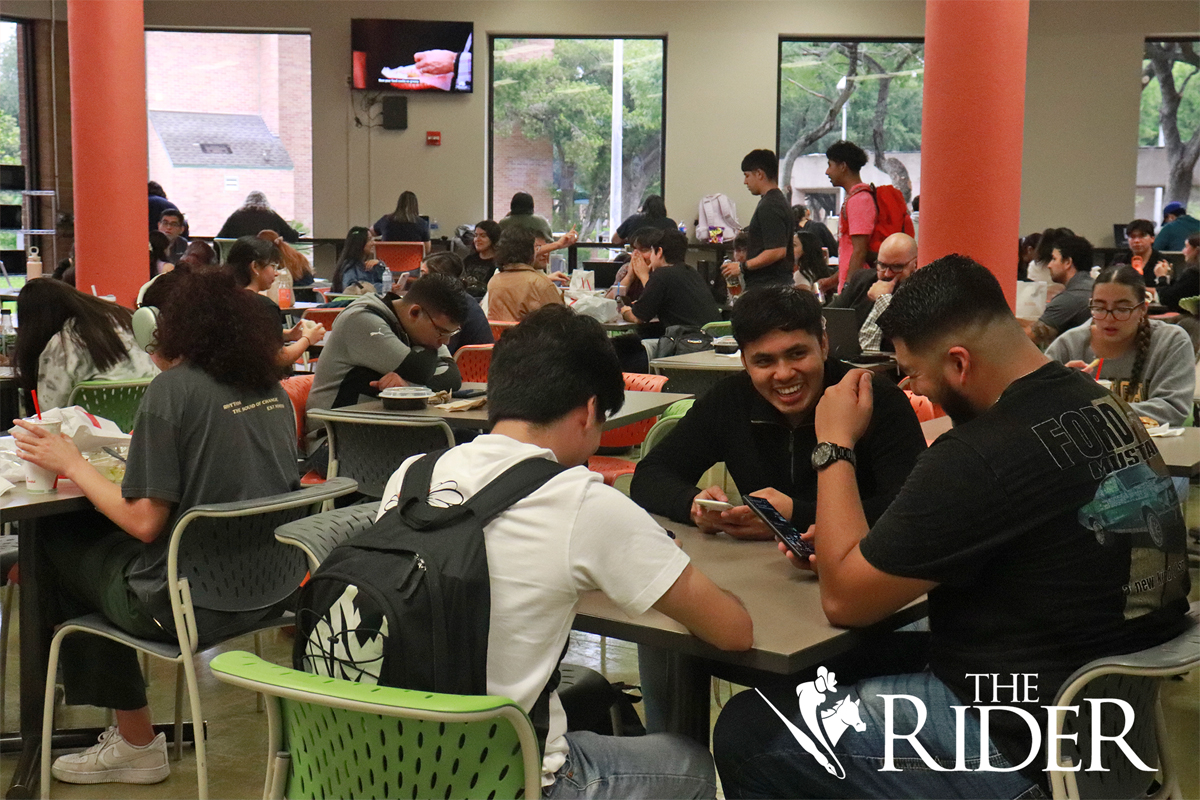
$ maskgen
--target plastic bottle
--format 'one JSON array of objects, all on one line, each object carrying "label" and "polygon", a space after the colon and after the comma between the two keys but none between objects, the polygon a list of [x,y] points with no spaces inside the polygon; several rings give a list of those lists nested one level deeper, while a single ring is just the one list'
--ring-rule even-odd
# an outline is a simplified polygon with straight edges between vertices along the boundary
[{"label": "plastic bottle", "polygon": [[5,309],[0,312],[0,336],[2,336],[2,348],[4,357],[11,359],[15,351],[16,329],[13,323],[10,309]]},{"label": "plastic bottle", "polygon": [[393,275],[390,269],[385,266],[383,270],[382,283],[382,293],[386,294],[392,291],[393,285]]},{"label": "plastic bottle", "polygon": [[281,267],[277,270],[275,280],[273,286],[272,293],[276,295],[277,301],[280,308],[289,308],[294,307],[293,282],[291,274],[286,267]]},{"label": "plastic bottle", "polygon": [[43,275],[43,263],[40,257],[39,249],[35,246],[29,248],[29,254],[26,263],[26,277],[28,281]]}]

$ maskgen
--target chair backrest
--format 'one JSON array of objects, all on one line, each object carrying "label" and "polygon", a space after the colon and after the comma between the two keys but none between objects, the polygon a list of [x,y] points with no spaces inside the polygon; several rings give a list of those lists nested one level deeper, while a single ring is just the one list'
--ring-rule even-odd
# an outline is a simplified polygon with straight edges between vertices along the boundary
[{"label": "chair backrest", "polygon": [[423,242],[389,242],[377,240],[375,244],[377,258],[385,262],[393,274],[410,272],[419,268],[425,254]]},{"label": "chair backrest", "polygon": [[260,611],[274,606],[289,597],[301,583],[308,569],[306,558],[300,550],[277,541],[274,535],[276,527],[315,512],[321,503],[352,492],[357,487],[351,479],[341,479],[283,494],[235,502],[195,506],[181,516],[173,528],[168,553],[167,573],[173,611],[182,643],[185,623],[193,645],[196,639],[193,617],[180,598],[180,581],[186,579],[191,606],[215,611],[234,612]]},{"label": "chair backrest", "polygon": [[494,340],[499,341],[500,337],[508,330],[519,323],[508,321],[492,320],[488,320]]},{"label": "chair backrest", "polygon": [[297,440],[302,456],[304,447],[306,423],[306,404],[315,376],[311,374],[305,374],[291,376],[282,380],[281,384],[291,400],[297,421]]},{"label": "chair backrest", "polygon": [[688,412],[695,402],[695,398],[688,398],[676,402],[667,407],[662,413],[661,418],[682,417]]},{"label": "chair backrest", "polygon": [[[611,448],[631,447],[642,443],[647,433],[657,420],[657,416],[607,431],[602,435],[600,447]],[[636,373],[623,373],[626,390],[661,392],[668,379],[667,376]]]},{"label": "chair backrest", "polygon": [[338,410],[314,410],[308,415],[323,422],[328,435],[329,457],[328,477],[345,476],[355,480],[361,493],[370,497],[381,498],[388,480],[405,459],[411,456],[454,446],[453,432],[443,420],[434,418],[420,418],[357,413]]},{"label": "chair backrest", "polygon": [[153,378],[124,381],[110,381],[98,380],[81,382],[73,387],[67,402],[67,406],[78,405],[94,415],[112,420],[122,431],[127,433],[131,431],[142,398]]},{"label": "chair backrest", "polygon": [[714,321],[706,324],[702,326],[701,330],[714,338],[732,335],[732,323],[728,321]]},{"label": "chair backrest", "polygon": [[210,664],[217,679],[263,694],[270,704],[269,725],[270,753],[264,797],[445,797],[470,798],[540,796],[541,758],[532,724],[523,710],[507,697],[449,695],[364,684],[305,673],[266,662],[250,653],[232,651],[217,655]]},{"label": "chair backrest", "polygon": [[[1158,697],[1161,679],[1186,673],[1200,666],[1200,601],[1191,604],[1189,628],[1173,639],[1142,651],[1098,659],[1080,668],[1063,684],[1053,705],[1078,707],[1078,714],[1060,714],[1056,725],[1047,732],[1057,735],[1049,756],[1051,763],[1081,765],[1079,771],[1050,771],[1051,786],[1054,798],[1144,797],[1160,769],[1163,791],[1155,796],[1180,797],[1178,779],[1170,753],[1169,741],[1165,741],[1166,727]],[[1092,731],[1096,725],[1105,737],[1114,737],[1127,727],[1131,725],[1122,739],[1150,771],[1141,771],[1113,741],[1101,742],[1098,765],[1092,763]],[[1115,703],[1099,704],[1103,722],[1092,720],[1097,705],[1087,701],[1101,698],[1122,700],[1132,708],[1133,719],[1129,721]],[[1061,737],[1078,733],[1077,742]]]},{"label": "chair backrest", "polygon": [[641,450],[641,455],[643,458],[659,443],[669,434],[682,418],[682,416],[664,416],[657,421],[650,429],[645,436]]},{"label": "chair backrest", "polygon": [[337,308],[310,308],[305,310],[302,315],[302,319],[307,319],[324,326],[327,331],[331,331],[333,329],[337,316],[345,310],[344,306]]},{"label": "chair backrest", "polygon": [[237,241],[236,238],[213,238],[212,244],[220,262],[223,263],[227,260],[232,245]]},{"label": "chair backrest", "polygon": [[494,345],[490,344],[482,345],[464,345],[457,350],[454,357],[463,381],[468,382],[486,382]]}]

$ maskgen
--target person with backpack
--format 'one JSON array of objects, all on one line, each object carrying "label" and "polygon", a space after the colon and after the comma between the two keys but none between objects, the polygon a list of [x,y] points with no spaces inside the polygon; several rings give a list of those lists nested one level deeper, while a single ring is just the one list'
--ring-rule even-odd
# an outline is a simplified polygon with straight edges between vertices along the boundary
[{"label": "person with backpack", "polygon": [[862,181],[860,171],[867,163],[867,155],[858,145],[841,139],[826,150],[827,164],[826,174],[833,186],[843,189],[847,193],[839,214],[838,283],[840,292],[848,279],[862,269],[870,265],[869,252],[869,243],[876,224],[876,208],[870,185]]},{"label": "person with backpack", "polygon": [[791,207],[778,184],[778,160],[773,150],[757,149],[746,155],[741,164],[745,184],[750,193],[761,198],[746,230],[748,238],[748,258],[742,262],[727,261],[722,266],[722,274],[728,278],[741,275],[747,287],[771,285],[791,285],[794,262],[792,235],[795,225]]},{"label": "person with backpack", "polygon": [[[567,731],[567,719],[554,688],[557,666],[566,645],[581,595],[599,589],[633,617],[654,608],[678,621],[703,640],[724,650],[747,650],[753,643],[752,621],[737,599],[711,582],[648,514],[585,467],[600,442],[604,418],[621,407],[625,389],[616,355],[599,322],[553,304],[532,313],[497,342],[489,371],[488,406],[492,432],[452,449],[406,460],[387,483],[375,527],[356,537],[380,559],[390,539],[401,556],[401,543],[426,533],[419,556],[421,574],[436,572],[439,579],[427,581],[431,593],[466,574],[479,593],[443,606],[462,609],[462,616],[444,622],[451,644],[442,655],[448,663],[420,677],[422,683],[511,698],[529,713],[544,744],[542,767],[543,797],[714,797],[716,789],[712,758],[704,747],[685,737],[667,734],[622,738]],[[299,662],[320,674],[354,674],[358,668],[340,669],[302,597],[297,639]],[[396,670],[414,671],[435,658],[403,658],[417,647],[391,635],[380,659],[367,667],[380,684]],[[417,637],[429,629],[410,617],[386,617],[391,632],[410,620]],[[335,549],[310,582],[319,587],[338,553]],[[378,585],[395,595],[395,569],[386,569],[387,581]],[[356,588],[352,602],[376,593]],[[469,557],[476,563],[473,573],[463,562]]]}]

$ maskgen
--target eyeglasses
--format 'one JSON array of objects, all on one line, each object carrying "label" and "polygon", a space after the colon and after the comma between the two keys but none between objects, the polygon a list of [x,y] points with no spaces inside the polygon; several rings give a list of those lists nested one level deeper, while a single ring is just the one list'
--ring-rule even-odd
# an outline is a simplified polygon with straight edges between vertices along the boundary
[{"label": "eyeglasses", "polygon": [[880,262],[876,264],[877,268],[881,271],[892,274],[897,274],[901,272],[916,259],[914,258],[906,262],[899,264],[888,264]]},{"label": "eyeglasses", "polygon": [[1100,305],[1089,305],[1089,310],[1093,318],[1098,320],[1103,319],[1108,315],[1112,316],[1114,320],[1121,321],[1127,321],[1135,311],[1145,305],[1145,302],[1132,306],[1123,306],[1110,309]]},{"label": "eyeglasses", "polygon": [[439,338],[450,338],[458,334],[461,330],[461,328],[447,329],[439,326],[429,313],[429,312],[422,308],[421,310],[439,335]]}]

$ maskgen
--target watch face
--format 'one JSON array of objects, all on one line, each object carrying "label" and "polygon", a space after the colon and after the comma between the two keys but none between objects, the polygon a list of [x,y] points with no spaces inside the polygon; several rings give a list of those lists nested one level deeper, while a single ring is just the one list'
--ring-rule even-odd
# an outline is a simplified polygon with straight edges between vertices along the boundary
[{"label": "watch face", "polygon": [[828,465],[833,458],[834,454],[832,444],[825,442],[821,442],[814,448],[812,456],[812,463],[815,468],[820,468]]}]

